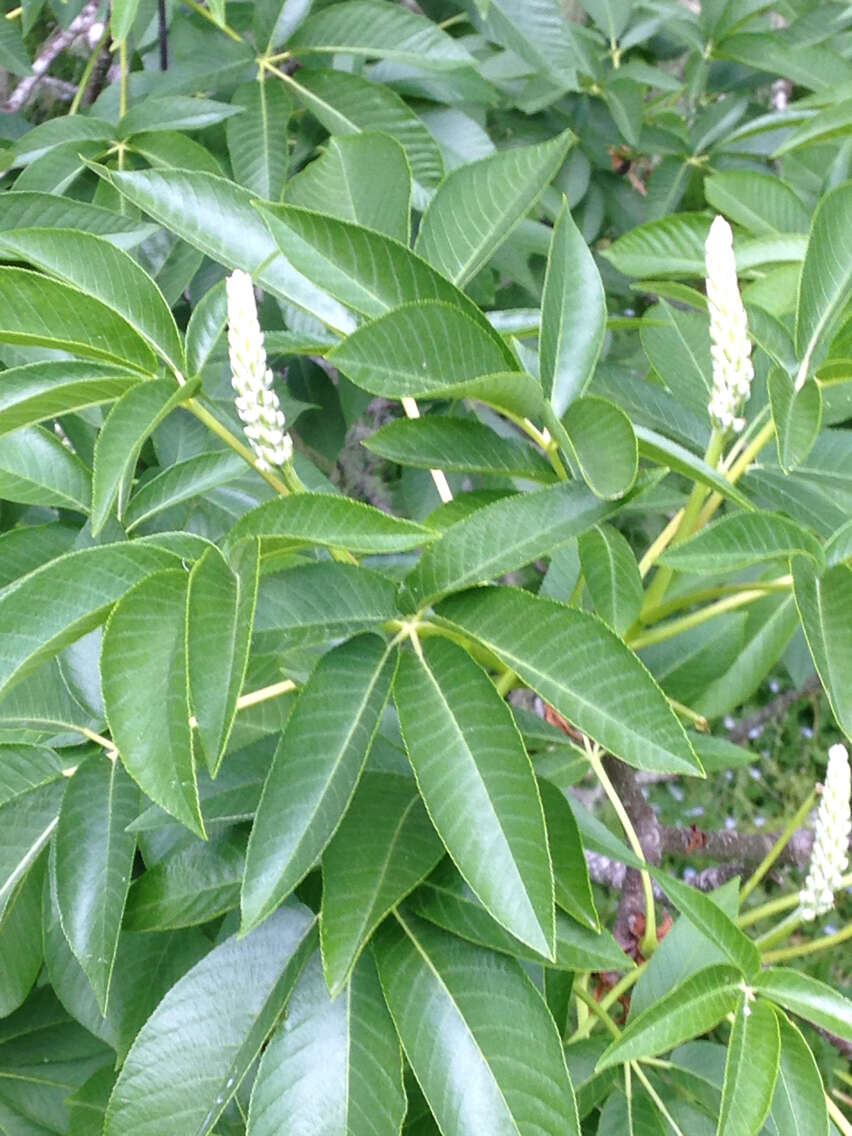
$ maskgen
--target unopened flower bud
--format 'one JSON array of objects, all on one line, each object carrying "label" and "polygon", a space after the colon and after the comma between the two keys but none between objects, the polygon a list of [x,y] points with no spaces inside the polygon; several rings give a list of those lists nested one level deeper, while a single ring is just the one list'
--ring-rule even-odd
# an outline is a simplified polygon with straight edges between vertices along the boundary
[{"label": "unopened flower bud", "polygon": [[233,386],[237,394],[235,404],[246,434],[258,458],[258,468],[267,469],[285,464],[292,456],[292,441],[285,429],[285,418],[273,387],[273,372],[268,368],[263,336],[259,324],[252,280],[248,273],[236,269],[226,280],[229,354]]},{"label": "unopened flower bud", "polygon": [[848,850],[852,819],[850,815],[850,766],[846,748],[841,743],[830,747],[827,772],[817,817],[814,842],[808,874],[800,896],[800,912],[804,920],[811,920],[831,910],[834,905],[834,893],[839,888],[843,874],[848,865]]},{"label": "unopened flower bud", "polygon": [[751,345],[748,335],[746,313],[739,291],[731,227],[721,215],[716,215],[706,241],[706,291],[710,316],[711,351],[713,367],[713,385],[708,408],[713,425],[719,429],[741,431],[746,421],[738,413],[748,397],[754,372],[750,357]]}]

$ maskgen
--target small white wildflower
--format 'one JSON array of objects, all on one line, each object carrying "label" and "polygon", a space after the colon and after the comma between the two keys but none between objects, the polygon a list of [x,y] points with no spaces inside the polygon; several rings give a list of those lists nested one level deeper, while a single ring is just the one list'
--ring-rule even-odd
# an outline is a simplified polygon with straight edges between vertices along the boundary
[{"label": "small white wildflower", "polygon": [[285,417],[272,387],[273,377],[267,363],[263,337],[259,324],[252,280],[248,273],[236,269],[226,280],[229,353],[233,387],[237,393],[235,404],[246,434],[257,456],[260,470],[284,465],[292,456],[292,440],[285,430]]},{"label": "small white wildflower", "polygon": [[831,910],[834,905],[834,893],[838,888],[848,863],[848,847],[852,821],[850,814],[850,766],[846,748],[841,743],[830,747],[827,773],[817,816],[814,842],[808,874],[800,896],[800,912],[804,920],[811,920]]},{"label": "small white wildflower", "polygon": [[716,215],[705,244],[706,260],[706,291],[710,315],[711,350],[713,365],[713,386],[708,408],[713,425],[720,430],[742,431],[746,420],[737,414],[748,397],[754,372],[750,357],[751,345],[747,330],[747,319],[738,286],[731,227],[721,215]]}]

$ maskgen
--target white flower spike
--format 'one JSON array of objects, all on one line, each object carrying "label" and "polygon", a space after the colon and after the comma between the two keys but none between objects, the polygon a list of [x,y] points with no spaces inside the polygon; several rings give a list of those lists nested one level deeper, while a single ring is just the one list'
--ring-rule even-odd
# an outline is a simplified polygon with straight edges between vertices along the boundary
[{"label": "white flower spike", "polygon": [[830,748],[827,772],[817,817],[815,835],[809,870],[804,887],[800,893],[800,912],[803,920],[811,920],[831,910],[834,905],[834,894],[848,865],[848,849],[852,820],[850,816],[850,763],[845,745],[837,744]]},{"label": "white flower spike", "polygon": [[259,324],[252,280],[247,272],[236,270],[226,279],[229,354],[233,386],[237,393],[235,404],[246,434],[257,456],[259,469],[266,470],[283,465],[292,458],[292,440],[284,428],[285,418],[272,385],[272,371],[268,368],[263,337]]},{"label": "white flower spike", "polygon": [[733,235],[728,222],[718,214],[712,224],[705,244],[706,262],[706,291],[710,315],[711,350],[713,364],[713,387],[708,408],[713,425],[720,430],[732,429],[737,432],[743,429],[745,421],[738,413],[748,397],[754,372],[750,357],[751,345],[748,335],[746,313],[739,291],[733,247]]}]

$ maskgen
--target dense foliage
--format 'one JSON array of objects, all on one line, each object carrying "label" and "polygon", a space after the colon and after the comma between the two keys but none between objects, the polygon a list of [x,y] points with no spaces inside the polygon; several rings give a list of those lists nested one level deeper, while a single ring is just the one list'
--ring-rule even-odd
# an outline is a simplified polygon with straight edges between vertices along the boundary
[{"label": "dense foliage", "polygon": [[[0,117],[0,1055],[0,1134],[87,1136],[561,1136],[565,1133],[810,1136],[852,1133],[849,986],[848,763],[841,742],[852,730],[852,11],[829,0],[419,0],[26,1],[0,18],[6,113]],[[770,681],[825,692],[817,765],[795,749],[777,833],[761,832],[753,810],[714,807],[745,770],[765,788],[770,760],[728,739],[723,724]],[[815,841],[807,827],[833,746]]]}]

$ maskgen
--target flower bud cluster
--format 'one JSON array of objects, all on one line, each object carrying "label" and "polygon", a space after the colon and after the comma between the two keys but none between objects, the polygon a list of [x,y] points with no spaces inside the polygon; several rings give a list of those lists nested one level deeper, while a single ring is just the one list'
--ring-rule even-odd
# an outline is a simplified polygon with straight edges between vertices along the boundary
[{"label": "flower bud cluster", "polygon": [[843,874],[848,865],[848,851],[852,820],[850,816],[850,765],[846,748],[841,743],[830,747],[826,777],[817,817],[814,842],[808,874],[800,896],[800,914],[804,920],[811,920],[831,910],[834,905],[834,894],[840,885]]},{"label": "flower bud cluster", "polygon": [[263,337],[259,324],[252,280],[246,272],[235,270],[226,280],[229,353],[233,387],[237,393],[235,404],[246,434],[258,458],[258,469],[268,469],[284,465],[292,456],[292,440],[285,430],[285,417],[272,386],[273,374],[268,367]]},{"label": "flower bud cluster", "polygon": [[754,372],[750,356],[751,344],[748,336],[746,312],[739,292],[731,227],[721,215],[716,215],[705,244],[706,260],[706,291],[710,316],[711,351],[713,364],[713,385],[708,408],[713,425],[716,429],[742,431],[746,421],[738,413],[748,397]]}]

